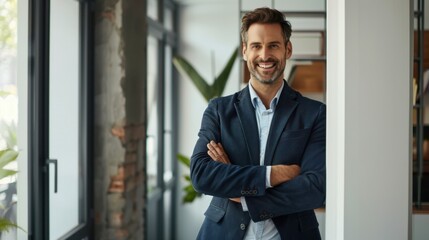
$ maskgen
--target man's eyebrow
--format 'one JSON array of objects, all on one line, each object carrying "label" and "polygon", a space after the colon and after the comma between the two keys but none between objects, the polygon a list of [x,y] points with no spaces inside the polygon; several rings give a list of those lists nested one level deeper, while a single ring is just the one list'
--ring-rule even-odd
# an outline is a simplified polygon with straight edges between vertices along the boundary
[{"label": "man's eyebrow", "polygon": [[[281,44],[281,42],[279,41],[271,41],[273,42],[268,42],[268,44]],[[249,45],[259,45],[262,43],[260,42],[253,42],[249,43]]]}]

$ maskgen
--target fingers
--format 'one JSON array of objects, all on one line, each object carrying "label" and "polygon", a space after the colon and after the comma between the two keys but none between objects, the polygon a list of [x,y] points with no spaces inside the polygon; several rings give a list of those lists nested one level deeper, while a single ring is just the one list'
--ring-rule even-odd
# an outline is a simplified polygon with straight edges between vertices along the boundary
[{"label": "fingers", "polygon": [[208,154],[212,159],[212,160],[221,162],[220,158],[219,160],[218,157],[215,155],[214,155],[212,151],[208,150],[207,154],[208,152]]},{"label": "fingers", "polygon": [[224,154],[225,156],[224,151],[222,146],[221,148],[221,143],[217,144],[213,141],[212,140],[209,144],[209,150],[213,152],[215,156],[217,156],[219,158],[224,159]]},{"label": "fingers", "polygon": [[241,203],[241,198],[230,198],[230,200],[237,203]]},{"label": "fingers", "polygon": [[215,161],[221,162],[227,164],[231,163],[230,162],[228,157],[222,145],[219,142],[218,144],[213,141],[211,141],[211,142],[207,144],[208,152],[207,152],[210,157]]}]

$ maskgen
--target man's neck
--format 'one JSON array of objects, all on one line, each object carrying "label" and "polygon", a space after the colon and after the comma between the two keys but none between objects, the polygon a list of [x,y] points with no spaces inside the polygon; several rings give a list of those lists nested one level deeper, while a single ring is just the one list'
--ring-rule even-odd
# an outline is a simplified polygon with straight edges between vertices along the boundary
[{"label": "man's neck", "polygon": [[267,109],[268,109],[272,100],[282,85],[282,79],[280,79],[271,84],[265,84],[251,78],[250,83],[257,94],[266,108]]}]

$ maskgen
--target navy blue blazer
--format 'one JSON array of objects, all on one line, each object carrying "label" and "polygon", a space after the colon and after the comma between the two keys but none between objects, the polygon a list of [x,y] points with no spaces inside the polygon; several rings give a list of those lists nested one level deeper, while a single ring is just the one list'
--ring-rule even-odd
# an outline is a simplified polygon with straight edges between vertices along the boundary
[{"label": "navy blue blazer", "polygon": [[[301,168],[300,175],[289,181],[272,188],[265,188],[266,168],[259,163],[260,146],[257,122],[248,87],[232,95],[211,100],[204,113],[198,139],[191,158],[191,177],[194,188],[199,192],[214,196],[205,214],[205,218],[198,235],[197,239],[243,239],[247,227],[251,219],[256,222],[271,218],[280,234],[281,238],[286,240],[299,239],[311,240],[320,238],[317,220],[313,209],[323,206],[325,199],[326,180],[325,157],[326,122],[326,106],[322,103],[307,98],[290,88],[286,82],[278,101],[271,125],[267,142],[265,157],[265,165],[288,164],[298,164]],[[211,160],[207,153],[207,144],[211,140],[221,142],[232,164],[224,164]],[[243,212],[241,203],[231,202],[228,198],[245,197],[249,212]]]}]

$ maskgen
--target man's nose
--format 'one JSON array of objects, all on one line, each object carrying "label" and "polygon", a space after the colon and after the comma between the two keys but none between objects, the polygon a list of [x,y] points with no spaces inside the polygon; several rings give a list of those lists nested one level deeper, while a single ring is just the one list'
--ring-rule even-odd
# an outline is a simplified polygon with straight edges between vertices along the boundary
[{"label": "man's nose", "polygon": [[270,54],[269,49],[267,47],[263,47],[262,49],[261,47],[260,58],[263,60],[267,60],[269,58]]}]

